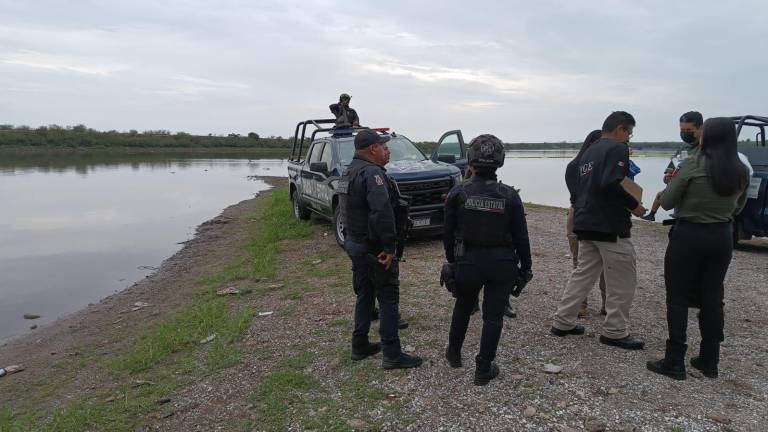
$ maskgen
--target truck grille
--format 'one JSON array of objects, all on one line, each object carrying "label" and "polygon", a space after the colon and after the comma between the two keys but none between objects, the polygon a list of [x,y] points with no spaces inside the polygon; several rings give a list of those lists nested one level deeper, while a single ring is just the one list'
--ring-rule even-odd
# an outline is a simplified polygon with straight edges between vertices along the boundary
[{"label": "truck grille", "polygon": [[452,181],[449,177],[444,179],[421,181],[397,182],[398,186],[402,194],[412,197],[411,204],[412,209],[418,209],[419,207],[440,205],[444,204],[444,198],[452,187]]}]

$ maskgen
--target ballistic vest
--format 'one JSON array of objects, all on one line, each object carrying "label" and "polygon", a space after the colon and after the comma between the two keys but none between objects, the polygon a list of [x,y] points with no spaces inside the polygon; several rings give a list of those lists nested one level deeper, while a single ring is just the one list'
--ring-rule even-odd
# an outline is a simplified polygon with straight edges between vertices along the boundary
[{"label": "ballistic vest", "polygon": [[506,214],[506,207],[509,203],[508,195],[504,189],[508,187],[496,181],[490,180],[481,182],[468,180],[464,184],[459,210],[460,218],[460,224],[457,235],[466,245],[487,247],[512,246],[512,241],[508,226],[509,220]]}]

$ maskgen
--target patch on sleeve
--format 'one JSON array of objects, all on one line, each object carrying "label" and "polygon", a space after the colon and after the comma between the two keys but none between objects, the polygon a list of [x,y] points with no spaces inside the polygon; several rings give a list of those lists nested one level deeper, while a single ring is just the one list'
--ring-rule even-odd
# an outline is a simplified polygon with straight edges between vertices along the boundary
[{"label": "patch on sleeve", "polygon": [[483,197],[471,196],[464,202],[464,207],[469,210],[481,211],[495,213],[504,213],[506,200],[502,199]]},{"label": "patch on sleeve", "polygon": [[377,185],[381,186],[385,183],[380,175],[375,175],[374,177]]},{"label": "patch on sleeve", "polygon": [[349,181],[347,179],[343,179],[338,182],[336,189],[339,194],[348,194],[349,185]]}]

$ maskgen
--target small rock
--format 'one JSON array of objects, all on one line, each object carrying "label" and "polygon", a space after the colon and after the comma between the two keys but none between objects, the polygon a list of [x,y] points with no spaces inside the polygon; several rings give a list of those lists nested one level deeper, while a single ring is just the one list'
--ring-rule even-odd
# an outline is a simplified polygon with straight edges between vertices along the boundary
[{"label": "small rock", "polygon": [[414,347],[410,345],[406,345],[403,350],[404,352],[409,353],[415,352],[415,347]]},{"label": "small rock", "polygon": [[28,313],[23,314],[23,318],[28,320],[32,320],[40,318],[40,315]]},{"label": "small rock", "polygon": [[537,412],[535,408],[530,406],[529,406],[524,410],[523,415],[526,417],[533,417],[536,413]]},{"label": "small rock", "polygon": [[234,295],[242,294],[241,293],[241,291],[235,287],[231,286],[224,289],[219,290],[215,293],[219,296]]},{"label": "small rock", "polygon": [[162,419],[168,418],[174,415],[175,413],[172,411],[166,411],[159,417]]},{"label": "small rock", "polygon": [[510,379],[515,380],[521,380],[525,378],[525,376],[520,374],[515,374],[510,376]]},{"label": "small rock", "polygon": [[393,401],[397,399],[397,395],[393,393],[391,393],[386,395],[386,399],[389,401]]},{"label": "small rock", "polygon": [[106,399],[105,400],[106,403],[110,403],[114,402],[116,398],[113,396],[111,396]]},{"label": "small rock", "polygon": [[618,394],[619,392],[619,390],[615,388],[610,388],[609,390],[608,388],[607,394],[611,395]]},{"label": "small rock", "polygon": [[710,413],[706,415],[707,418],[721,424],[726,424],[726,425],[731,423],[731,419],[724,415],[717,413]]},{"label": "small rock", "polygon": [[211,342],[216,338],[216,334],[213,334],[205,338],[200,341],[200,344],[206,344]]},{"label": "small rock", "polygon": [[353,430],[360,431],[368,430],[369,428],[368,424],[362,420],[360,419],[348,419],[347,422],[348,426],[352,428]]},{"label": "small rock", "polygon": [[37,325],[33,325],[29,327],[31,328],[29,329],[34,330],[38,328],[38,326]]},{"label": "small rock", "polygon": [[602,432],[606,431],[607,426],[606,426],[605,422],[595,417],[587,417],[584,422],[585,429],[589,432]]},{"label": "small rock", "polygon": [[161,405],[166,404],[171,402],[171,399],[169,398],[162,398],[158,400],[157,399],[157,404]]},{"label": "small rock", "polygon": [[319,259],[316,260],[314,260],[311,262],[313,265],[317,265],[321,263],[323,261]]},{"label": "small rock", "polygon": [[563,369],[563,367],[558,365],[548,363],[544,365],[543,369],[545,373],[553,374],[557,374],[561,372]]},{"label": "small rock", "polygon": [[271,311],[267,311],[269,312],[260,312],[259,311],[258,316],[263,317],[272,315],[275,312]]},{"label": "small rock", "polygon": [[272,289],[278,289],[284,287],[284,284],[270,284],[272,285],[268,285],[267,288]]}]

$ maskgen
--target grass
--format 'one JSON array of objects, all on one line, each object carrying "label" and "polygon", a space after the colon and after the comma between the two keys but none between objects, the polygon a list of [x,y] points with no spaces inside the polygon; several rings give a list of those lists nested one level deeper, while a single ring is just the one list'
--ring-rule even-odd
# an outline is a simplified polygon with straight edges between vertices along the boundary
[{"label": "grass", "polygon": [[[253,314],[252,308],[238,305],[236,300],[217,297],[213,289],[230,281],[274,276],[276,260],[282,240],[306,238],[313,230],[310,224],[295,220],[286,189],[277,189],[266,198],[265,205],[255,219],[244,250],[244,256],[215,274],[200,281],[204,289],[201,295],[192,297],[191,303],[162,321],[146,328],[128,348],[111,359],[97,359],[90,367],[101,376],[106,376],[113,385],[105,394],[88,394],[48,413],[40,412],[34,408],[56,396],[56,391],[65,381],[53,375],[34,389],[22,412],[16,414],[9,408],[0,408],[0,432],[34,431],[77,431],[88,430],[133,431],[142,417],[159,409],[156,401],[206,376],[235,365],[241,361],[239,342],[249,327]],[[278,386],[285,380],[298,389],[313,383],[301,375],[290,375],[273,378],[273,385]],[[212,335],[216,335],[214,340],[204,345],[200,341]],[[303,359],[298,358],[284,367],[294,367]],[[85,360],[79,359],[80,364],[74,370],[81,370]],[[65,375],[68,382],[74,378],[75,373]],[[136,385],[136,381],[145,381],[151,384]]]}]

